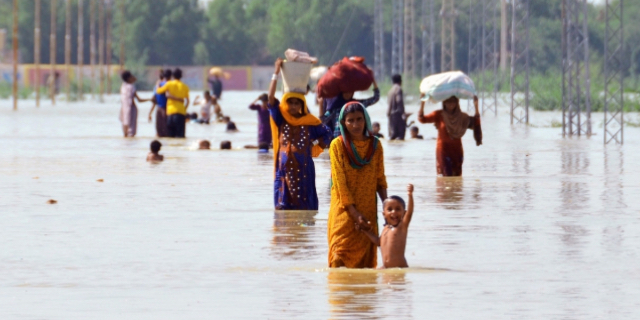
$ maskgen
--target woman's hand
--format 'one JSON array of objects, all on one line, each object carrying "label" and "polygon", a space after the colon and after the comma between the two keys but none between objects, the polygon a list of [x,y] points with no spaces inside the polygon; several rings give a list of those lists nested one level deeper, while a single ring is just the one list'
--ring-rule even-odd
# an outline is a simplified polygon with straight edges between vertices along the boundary
[{"label": "woman's hand", "polygon": [[348,209],[349,214],[355,223],[361,230],[367,231],[371,230],[371,223],[368,221],[366,219],[353,205],[350,205]]},{"label": "woman's hand", "polygon": [[280,72],[282,67],[283,61],[283,59],[279,58],[277,58],[275,62],[275,70],[274,72],[277,76]]}]

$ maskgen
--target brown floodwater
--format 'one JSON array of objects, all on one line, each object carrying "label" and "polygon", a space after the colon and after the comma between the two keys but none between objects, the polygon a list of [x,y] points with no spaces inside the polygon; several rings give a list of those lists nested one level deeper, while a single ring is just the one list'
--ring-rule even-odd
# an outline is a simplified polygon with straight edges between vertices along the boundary
[{"label": "brown floodwater", "polygon": [[[415,211],[407,242],[406,258],[411,268],[400,270],[331,270],[327,268],[327,220],[330,197],[328,154],[316,159],[319,212],[273,212],[272,157],[241,146],[256,143],[256,114],[246,107],[260,92],[226,92],[221,104],[240,129],[238,133],[225,133],[223,125],[188,124],[186,140],[162,139],[165,162],[154,165],[144,161],[155,129],[146,119],[150,104],[140,106],[138,137],[124,140],[118,120],[118,96],[109,96],[103,104],[92,100],[35,107],[33,101],[20,101],[20,111],[11,111],[9,100],[0,101],[0,319],[510,319],[640,319],[640,128],[625,127],[625,146],[602,145],[602,114],[593,114],[595,137],[562,139],[561,129],[551,124],[562,119],[560,112],[531,113],[532,126],[510,126],[506,105],[494,116],[483,117],[484,145],[477,148],[470,133],[464,137],[465,157],[464,178],[437,178],[435,170],[435,128],[431,125],[419,125],[425,141],[383,142],[389,193],[405,196],[407,182],[415,185]],[[386,106],[381,102],[369,108],[374,121],[379,121],[386,136]],[[198,139],[210,139],[215,150],[199,151],[194,148]],[[216,150],[221,140],[232,140],[234,151]],[[418,112],[414,101],[407,111]],[[628,117],[638,123],[637,113]]]}]

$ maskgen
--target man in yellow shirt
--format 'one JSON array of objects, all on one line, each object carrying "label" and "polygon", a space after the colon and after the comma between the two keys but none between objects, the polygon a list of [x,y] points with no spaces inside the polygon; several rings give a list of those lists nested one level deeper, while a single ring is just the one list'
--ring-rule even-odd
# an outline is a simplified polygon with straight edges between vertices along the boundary
[{"label": "man in yellow shirt", "polygon": [[167,97],[167,108],[166,106],[168,136],[171,137],[185,138],[185,129],[186,111],[189,105],[189,87],[180,81],[182,74],[182,70],[178,68],[173,71],[173,80],[169,81],[163,86],[157,89],[158,94],[166,93]]}]

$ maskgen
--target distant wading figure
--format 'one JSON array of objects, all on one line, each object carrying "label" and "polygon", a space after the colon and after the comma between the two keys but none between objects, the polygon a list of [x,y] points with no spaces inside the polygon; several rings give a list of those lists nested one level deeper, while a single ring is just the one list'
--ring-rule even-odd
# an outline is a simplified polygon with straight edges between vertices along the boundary
[{"label": "distant wading figure", "polygon": [[167,122],[168,136],[170,137],[185,138],[185,123],[187,111],[189,104],[189,87],[181,81],[182,73],[181,69],[178,68],[173,71],[173,80],[169,81],[164,85],[156,90],[156,93],[161,94],[166,94],[167,98],[167,107],[166,111],[167,115]]},{"label": "distant wading figure", "polygon": [[404,140],[406,132],[407,125],[406,121],[408,116],[405,112],[402,87],[402,79],[400,75],[397,74],[392,76],[393,85],[388,94],[388,108],[387,115],[389,119],[388,128],[389,126],[389,140]]},{"label": "distant wading figure", "polygon": [[455,97],[451,97],[442,103],[442,110],[436,110],[425,116],[424,111],[425,102],[422,101],[418,116],[418,121],[422,123],[433,123],[438,131],[436,150],[436,164],[437,174],[443,176],[461,176],[464,155],[461,138],[466,133],[467,129],[474,129],[474,133],[477,142],[478,133],[481,141],[480,120],[480,116],[478,112],[478,98],[474,96],[474,103],[476,110],[476,114],[473,118],[460,110],[459,99]]},{"label": "distant wading figure", "polygon": [[376,193],[383,202],[387,197],[387,185],[384,171],[383,150],[378,138],[373,135],[370,119],[365,107],[357,102],[350,102],[343,107],[339,117],[341,136],[333,140],[330,147],[331,171],[332,186],[331,191],[331,201],[328,222],[328,240],[329,246],[328,261],[329,267],[368,268],[375,268],[377,264],[377,246],[371,242],[366,234],[357,230],[355,224],[359,229],[368,231],[378,236],[377,209]]},{"label": "distant wading figure", "polygon": [[167,98],[165,94],[158,94],[157,89],[165,85],[167,81],[171,80],[172,74],[172,70],[162,70],[161,68],[159,75],[159,79],[154,87],[155,103],[151,109],[148,117],[150,122],[152,121],[152,117],[154,109],[156,110],[156,124],[155,122],[156,129],[156,133],[157,137],[164,137],[168,136],[167,121],[167,113],[166,109],[167,103]]},{"label": "distant wading figure", "polygon": [[331,133],[327,127],[323,125],[319,119],[309,113],[304,95],[300,93],[288,92],[283,95],[282,101],[278,101],[275,97],[277,78],[282,66],[282,59],[277,59],[275,63],[275,71],[270,84],[268,99],[268,105],[271,117],[271,128],[273,144],[275,174],[274,185],[274,204],[276,210],[318,210],[318,201],[315,183],[315,166],[312,158],[320,155],[327,142],[331,140]]},{"label": "distant wading figure", "polygon": [[120,91],[121,97],[121,107],[119,117],[120,122],[121,120],[124,137],[134,137],[136,134],[138,110],[134,99],[136,99],[140,102],[150,101],[147,99],[141,99],[138,95],[134,84],[137,79],[127,69],[122,73],[121,77],[123,81]]}]

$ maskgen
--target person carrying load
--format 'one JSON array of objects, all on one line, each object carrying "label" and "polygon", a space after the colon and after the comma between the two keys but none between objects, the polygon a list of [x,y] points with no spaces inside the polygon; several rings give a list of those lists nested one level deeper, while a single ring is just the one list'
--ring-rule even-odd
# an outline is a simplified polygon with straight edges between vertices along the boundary
[{"label": "person carrying load", "polygon": [[[366,107],[368,107],[378,102],[380,98],[380,92],[374,77],[373,73],[364,63],[364,58],[360,57],[353,57],[349,58],[345,57],[340,61],[331,66],[323,76],[318,83],[317,93],[320,98],[319,104],[320,108],[320,116],[324,124],[328,126],[333,133],[334,138],[340,136],[340,132],[338,124],[338,117],[342,108],[346,103],[354,101],[358,102]],[[374,96],[366,99],[354,99],[354,92],[366,90],[373,84]]]},{"label": "person carrying load", "polygon": [[[468,76],[459,71],[453,71],[430,76],[424,79],[420,85],[421,97],[421,105],[418,115],[418,121],[422,123],[433,123],[438,131],[436,151],[436,167],[438,176],[461,176],[464,154],[461,139],[468,129],[473,129],[477,147],[482,144],[482,134],[478,102],[473,82]],[[460,110],[459,99],[473,99],[475,107],[475,116],[471,117]],[[435,103],[442,101],[442,110],[436,110],[424,116],[424,109],[426,100]]]}]

